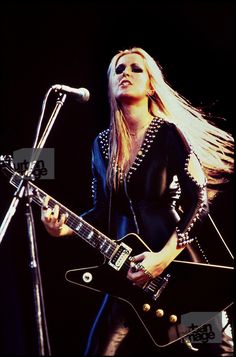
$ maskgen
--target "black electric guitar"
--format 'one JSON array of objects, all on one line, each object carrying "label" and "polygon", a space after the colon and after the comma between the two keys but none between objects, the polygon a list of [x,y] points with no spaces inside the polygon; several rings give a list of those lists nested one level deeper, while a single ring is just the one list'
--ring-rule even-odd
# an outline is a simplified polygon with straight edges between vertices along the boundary
[{"label": "black electric guitar", "polygon": [[[81,238],[98,252],[99,261],[90,266],[69,270],[65,273],[66,280],[81,287],[85,287],[93,291],[107,293],[116,298],[125,301],[133,309],[142,325],[156,346],[164,347],[191,334],[203,325],[207,323],[216,315],[230,306],[233,302],[233,267],[189,262],[174,260],[161,276],[152,279],[142,287],[134,286],[126,276],[133,256],[147,250],[151,251],[138,235],[131,233],[119,240],[112,240],[54,199],[50,197],[48,205],[53,208],[55,204],[59,205],[61,213],[67,214],[66,224]],[[29,187],[33,201],[40,206],[48,195],[29,180]],[[10,183],[17,188],[22,178],[9,164],[5,162],[1,165],[4,172],[11,175]]]}]

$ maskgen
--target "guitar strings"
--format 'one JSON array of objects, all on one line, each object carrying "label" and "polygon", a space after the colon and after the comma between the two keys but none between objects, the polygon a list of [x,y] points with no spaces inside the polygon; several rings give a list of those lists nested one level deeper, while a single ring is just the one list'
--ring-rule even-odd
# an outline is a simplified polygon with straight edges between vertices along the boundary
[{"label": "guitar strings", "polygon": [[[117,246],[117,244],[111,240],[98,230],[90,225],[80,217],[77,216],[72,212],[55,200],[51,198],[50,199],[48,204],[49,208],[53,209],[54,205],[57,204],[59,205],[62,213],[68,215],[67,222],[77,235],[79,235],[94,247],[96,247],[99,245],[100,251],[105,255],[112,248],[111,254],[105,256],[108,258],[112,256],[112,254]],[[32,198],[35,203],[41,206],[43,201],[47,195],[46,193],[37,187],[32,183],[30,184],[36,192]],[[145,290],[150,290],[153,292],[162,285],[163,278],[159,276],[149,281],[147,285],[145,285]],[[121,268],[128,272],[131,263],[126,260]],[[18,187],[17,180],[17,175],[11,180],[14,186]],[[75,227],[78,227],[78,221],[82,224],[78,232]],[[95,241],[94,240],[94,236],[98,242],[99,240],[99,244]],[[21,179],[20,174],[18,179]],[[91,234],[91,236],[88,240],[88,238]]]}]

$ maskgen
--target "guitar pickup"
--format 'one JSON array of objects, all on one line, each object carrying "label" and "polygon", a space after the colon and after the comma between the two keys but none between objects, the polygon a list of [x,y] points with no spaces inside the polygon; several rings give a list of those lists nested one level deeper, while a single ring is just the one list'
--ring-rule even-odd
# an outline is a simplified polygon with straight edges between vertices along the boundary
[{"label": "guitar pickup", "polygon": [[124,263],[126,261],[132,250],[132,248],[131,248],[124,243],[121,243],[115,251],[108,263],[111,266],[116,270],[120,270]]}]

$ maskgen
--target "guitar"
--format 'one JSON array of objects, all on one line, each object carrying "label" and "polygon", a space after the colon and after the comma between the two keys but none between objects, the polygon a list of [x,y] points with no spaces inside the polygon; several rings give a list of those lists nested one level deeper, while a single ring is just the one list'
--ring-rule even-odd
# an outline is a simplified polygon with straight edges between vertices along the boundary
[{"label": "guitar", "polygon": [[[154,344],[159,347],[164,347],[178,340],[184,339],[210,320],[220,312],[226,309],[233,304],[233,267],[174,260],[161,275],[150,280],[142,287],[135,285],[126,277],[133,256],[150,249],[137,234],[131,233],[120,239],[115,241],[111,239],[54,199],[50,197],[48,204],[51,209],[56,203],[60,208],[61,213],[66,214],[67,218],[66,224],[81,238],[98,252],[99,261],[92,266],[68,270],[65,274],[65,279],[70,283],[90,289],[95,292],[108,293],[112,296],[127,303],[133,310]],[[4,173],[11,176],[10,183],[18,189],[23,177],[13,169],[8,160],[1,159],[1,165]],[[40,206],[48,194],[28,180],[28,185],[33,202]]]}]

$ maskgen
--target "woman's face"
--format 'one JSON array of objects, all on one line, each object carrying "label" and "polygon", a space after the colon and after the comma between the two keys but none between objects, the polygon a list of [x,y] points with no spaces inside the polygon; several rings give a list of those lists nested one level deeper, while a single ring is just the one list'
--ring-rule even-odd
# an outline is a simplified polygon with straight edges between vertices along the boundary
[{"label": "woman's face", "polygon": [[113,80],[113,93],[116,99],[120,101],[125,102],[134,103],[148,97],[147,96],[147,93],[150,87],[150,82],[148,73],[145,67],[143,58],[138,54],[132,53],[134,54],[127,54],[120,57],[116,65],[115,70],[115,74]]}]

